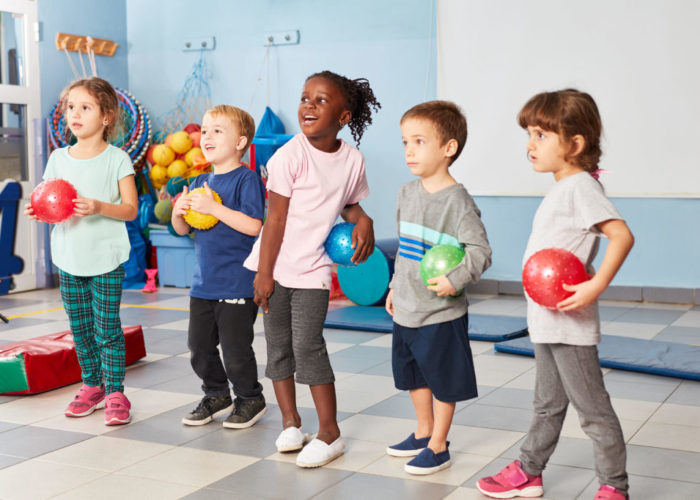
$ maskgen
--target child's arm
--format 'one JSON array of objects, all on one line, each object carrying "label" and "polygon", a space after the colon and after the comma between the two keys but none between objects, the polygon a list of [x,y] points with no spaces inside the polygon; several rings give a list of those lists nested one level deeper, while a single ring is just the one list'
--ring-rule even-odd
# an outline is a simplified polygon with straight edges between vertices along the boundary
[{"label": "child's arm", "polygon": [[257,236],[260,232],[263,222],[259,219],[251,217],[239,211],[234,210],[216,202],[213,197],[211,190],[208,183],[204,182],[205,193],[196,193],[191,196],[191,208],[203,214],[207,214],[212,215],[233,229],[250,236]]},{"label": "child's arm", "polygon": [[171,221],[173,228],[177,234],[183,236],[189,233],[191,229],[188,223],[183,219],[191,205],[191,197],[187,196],[188,190],[187,186],[184,186],[181,194],[174,205],[171,217]]},{"label": "child's arm", "polygon": [[340,214],[345,221],[356,224],[352,235],[351,247],[356,250],[351,260],[355,264],[361,263],[367,260],[374,250],[374,242],[373,221],[364,211],[358,203],[346,205]]},{"label": "child's arm", "polygon": [[598,229],[610,239],[600,268],[591,279],[576,285],[563,285],[564,290],[576,292],[572,296],[557,304],[557,309],[563,311],[572,311],[589,305],[595,301],[609,285],[623,263],[634,243],[634,237],[624,221],[617,219],[611,219],[597,225]]},{"label": "child's arm", "polygon": [[281,247],[285,230],[289,206],[290,198],[268,190],[268,213],[261,240],[258,270],[253,282],[255,303],[263,307],[265,313],[269,312],[268,299],[274,290],[273,270]]},{"label": "child's arm", "polygon": [[127,175],[119,180],[119,188],[121,200],[121,204],[112,204],[93,199],[80,197],[80,196],[73,200],[75,202],[74,215],[80,217],[97,214],[114,219],[128,221],[134,220],[138,214],[138,196],[133,175]]}]

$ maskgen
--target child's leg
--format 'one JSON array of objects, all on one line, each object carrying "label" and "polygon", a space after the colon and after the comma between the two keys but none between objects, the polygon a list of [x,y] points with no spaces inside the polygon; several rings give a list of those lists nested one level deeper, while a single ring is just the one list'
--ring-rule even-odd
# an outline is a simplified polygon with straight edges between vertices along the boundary
[{"label": "child's leg", "polygon": [[194,372],[202,381],[202,389],[206,396],[221,398],[230,397],[230,390],[226,372],[221,360],[221,356],[217,347],[219,343],[219,332],[217,324],[215,310],[218,305],[218,301],[190,297],[190,314],[188,332],[188,347],[190,351],[190,361]]},{"label": "child's leg", "polygon": [[260,398],[262,394],[262,387],[258,380],[257,365],[255,354],[252,345],[254,338],[254,331],[253,326],[257,315],[258,307],[251,298],[245,299],[245,303],[236,303],[218,302],[215,307],[223,360],[227,376],[233,385],[235,397],[246,399]]},{"label": "child's leg", "polygon": [[122,289],[122,283],[124,276],[124,269],[121,265],[116,269],[108,273],[92,277],[91,282],[93,314],[95,319],[95,338],[100,351],[102,371],[105,383],[105,391],[108,395],[114,392],[123,393],[124,389],[123,383],[125,374],[125,342],[119,314]]},{"label": "child's leg", "polygon": [[69,319],[70,329],[72,333],[81,372],[83,383],[93,387],[99,386],[103,383],[100,352],[96,343],[93,328],[92,295],[88,279],[84,277],[74,276],[59,270],[59,277],[60,291],[64,307]]},{"label": "child's leg", "polygon": [[296,362],[297,383],[307,384],[310,386],[319,419],[319,429],[317,438],[329,444],[336,440],[340,435],[336,415],[336,399],[334,383],[335,379],[330,363],[323,334],[323,325],[326,315],[329,297],[329,291],[320,289],[294,289],[291,294],[292,343]]},{"label": "child's leg", "polygon": [[266,376],[272,380],[276,398],[282,415],[283,428],[301,427],[301,419],[296,406],[296,398],[294,376],[296,365],[292,344],[291,290],[275,282],[275,288],[273,294],[268,298],[269,310],[263,317],[267,350]]},{"label": "child's leg", "polygon": [[427,386],[422,388],[414,389],[409,391],[415,409],[417,420],[417,429],[413,436],[418,439],[433,436],[434,423],[433,402],[433,394]]},{"label": "child's leg", "polygon": [[558,366],[552,351],[553,344],[543,344],[535,343],[536,378],[534,400],[534,414],[529,431],[521,447],[520,461],[524,470],[531,475],[538,476],[542,473],[551,455],[554,451],[559,438],[569,401],[563,386]]},{"label": "child's leg", "polygon": [[427,446],[436,453],[444,452],[447,448],[447,438],[451,425],[456,404],[455,402],[445,402],[435,399],[434,408],[434,424],[431,438]]},{"label": "child's leg", "polygon": [[626,495],[628,488],[628,477],[626,471],[626,448],[620,424],[604,385],[596,346],[574,346],[559,344],[553,346],[552,352],[560,369],[562,381],[569,398],[579,414],[581,427],[593,442],[596,472],[601,484],[613,486]]}]

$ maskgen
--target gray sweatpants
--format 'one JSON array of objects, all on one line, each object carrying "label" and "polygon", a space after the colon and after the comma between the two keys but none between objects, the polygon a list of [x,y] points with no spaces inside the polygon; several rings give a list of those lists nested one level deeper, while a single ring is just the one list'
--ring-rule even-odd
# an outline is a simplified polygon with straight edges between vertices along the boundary
[{"label": "gray sweatpants", "polygon": [[267,349],[267,357],[266,376],[274,381],[285,380],[296,373],[296,382],[309,385],[318,385],[331,383],[335,381],[323,335],[323,325],[325,321],[329,299],[329,291],[321,289],[304,289],[286,288],[275,281],[274,291],[268,300],[269,313],[264,314],[263,319]]},{"label": "gray sweatpants", "polygon": [[525,471],[534,475],[540,475],[544,469],[557,444],[569,402],[573,404],[579,415],[581,427],[593,442],[596,473],[600,483],[610,485],[627,494],[628,478],[626,471],[626,447],[618,418],[613,409],[604,384],[596,346],[578,346],[562,344],[543,344],[535,343],[536,377],[534,400],[534,417],[529,431],[521,447],[520,460]]}]

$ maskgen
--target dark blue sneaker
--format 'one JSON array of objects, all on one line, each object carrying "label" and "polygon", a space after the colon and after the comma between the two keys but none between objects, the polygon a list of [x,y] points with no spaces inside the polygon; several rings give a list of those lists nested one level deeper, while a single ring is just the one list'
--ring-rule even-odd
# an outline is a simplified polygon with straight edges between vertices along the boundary
[{"label": "dark blue sneaker", "polygon": [[408,473],[416,475],[426,475],[434,473],[446,468],[450,467],[451,463],[450,457],[448,449],[442,452],[435,454],[431,449],[426,447],[426,448],[404,466],[404,470]]},{"label": "dark blue sneaker", "polygon": [[421,451],[427,447],[430,437],[420,438],[415,438],[415,434],[413,432],[411,435],[401,442],[386,448],[386,454],[397,457],[406,457],[418,455]]}]

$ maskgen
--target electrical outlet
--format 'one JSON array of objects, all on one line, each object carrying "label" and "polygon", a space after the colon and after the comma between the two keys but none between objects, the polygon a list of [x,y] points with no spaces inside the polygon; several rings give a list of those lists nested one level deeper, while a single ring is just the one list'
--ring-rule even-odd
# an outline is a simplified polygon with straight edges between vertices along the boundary
[{"label": "electrical outlet", "polygon": [[288,30],[279,32],[269,33],[265,35],[265,41],[264,45],[292,45],[299,44],[300,36],[299,30]]},{"label": "electrical outlet", "polygon": [[184,40],[182,46],[182,50],[185,51],[215,50],[215,37],[191,37]]}]

